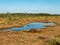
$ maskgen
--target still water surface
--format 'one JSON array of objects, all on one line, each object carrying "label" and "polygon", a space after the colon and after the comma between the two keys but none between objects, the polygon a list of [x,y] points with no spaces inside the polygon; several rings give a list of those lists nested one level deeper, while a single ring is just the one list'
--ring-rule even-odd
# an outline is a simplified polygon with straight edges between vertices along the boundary
[{"label": "still water surface", "polygon": [[38,22],[35,22],[27,24],[22,27],[15,27],[7,29],[5,30],[17,30],[15,31],[22,30],[29,30],[33,28],[34,29],[40,29],[45,27],[46,26],[52,26],[56,24],[52,23],[42,23]]}]

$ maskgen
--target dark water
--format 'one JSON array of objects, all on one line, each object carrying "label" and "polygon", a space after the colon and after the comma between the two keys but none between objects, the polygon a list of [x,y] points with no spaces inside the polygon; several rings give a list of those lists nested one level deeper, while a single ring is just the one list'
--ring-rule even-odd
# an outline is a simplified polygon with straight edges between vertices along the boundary
[{"label": "dark water", "polygon": [[45,27],[46,26],[51,26],[56,24],[52,23],[42,23],[38,22],[35,22],[27,24],[22,27],[15,27],[7,29],[5,30],[17,30],[15,31],[22,30],[29,30],[33,28],[36,29],[40,29]]}]

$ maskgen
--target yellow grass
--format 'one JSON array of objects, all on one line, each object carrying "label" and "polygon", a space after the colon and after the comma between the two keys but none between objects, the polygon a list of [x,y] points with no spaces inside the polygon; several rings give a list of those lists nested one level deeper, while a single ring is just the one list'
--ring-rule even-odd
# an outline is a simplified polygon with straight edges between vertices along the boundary
[{"label": "yellow grass", "polygon": [[[18,26],[22,26],[28,23],[35,22],[53,22],[59,25],[60,25],[60,16],[43,16],[33,17],[29,16],[31,17],[22,17],[24,18],[16,17],[12,17],[10,21],[9,18],[4,18],[0,19],[0,24],[2,24],[4,23],[5,27],[9,25],[11,28],[12,24],[14,27],[15,25]],[[0,26],[3,27],[2,25]]]},{"label": "yellow grass", "polygon": [[[58,41],[59,43],[60,36],[59,38],[60,32],[60,16],[39,16],[35,17],[37,16],[33,17],[29,16],[31,17],[22,17],[24,18],[20,17],[12,17],[10,21],[8,17],[6,18],[0,18],[0,28],[5,28],[17,26],[22,26],[28,23],[35,22],[53,22],[57,25],[53,27],[47,27],[40,30],[39,29],[39,33],[38,31],[34,33],[34,30],[33,32],[25,31],[6,31],[0,30],[0,45],[53,45],[54,42],[50,43],[50,41],[48,40],[54,39]],[[2,24],[4,25],[1,25]]]}]

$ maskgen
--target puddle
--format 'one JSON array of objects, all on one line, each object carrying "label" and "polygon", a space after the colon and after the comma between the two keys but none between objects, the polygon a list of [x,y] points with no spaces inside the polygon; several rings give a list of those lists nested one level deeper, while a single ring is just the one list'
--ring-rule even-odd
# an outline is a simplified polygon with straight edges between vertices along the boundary
[{"label": "puddle", "polygon": [[43,28],[47,26],[52,26],[56,24],[52,23],[42,23],[38,22],[35,22],[27,24],[22,27],[15,27],[7,29],[5,30],[17,30],[15,31],[22,30],[29,30],[33,28],[34,29],[39,29]]}]

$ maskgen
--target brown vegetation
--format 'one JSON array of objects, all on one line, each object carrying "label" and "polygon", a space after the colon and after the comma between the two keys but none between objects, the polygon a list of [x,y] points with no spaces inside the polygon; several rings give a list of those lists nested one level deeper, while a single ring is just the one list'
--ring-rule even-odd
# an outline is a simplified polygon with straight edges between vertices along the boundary
[{"label": "brown vegetation", "polygon": [[3,28],[8,28],[18,26],[23,26],[28,23],[35,22],[54,22],[56,25],[57,26],[47,27],[44,28],[39,30],[35,29],[28,30],[24,31],[7,31],[3,30],[5,31],[1,30],[0,31],[0,45],[56,45],[60,44],[60,16],[27,16],[19,17],[21,16],[12,17],[14,16],[8,17],[9,16],[2,18],[0,18],[0,29]]},{"label": "brown vegetation", "polygon": [[[51,31],[52,29],[51,27],[47,27],[46,30],[41,29],[43,30],[39,30],[42,32],[38,33],[38,31],[34,29],[34,30],[27,33],[28,32],[20,31],[0,31],[0,45],[48,45],[46,44],[50,45],[51,44],[52,45],[56,43],[52,40],[56,40],[59,44],[59,41],[60,37],[59,39],[60,36],[57,35],[60,35],[60,29],[59,27],[60,27],[60,26],[56,26],[54,27],[53,27],[53,31]],[[50,29],[49,30],[49,28],[50,28]],[[58,29],[58,28],[59,28],[59,29]]]}]

